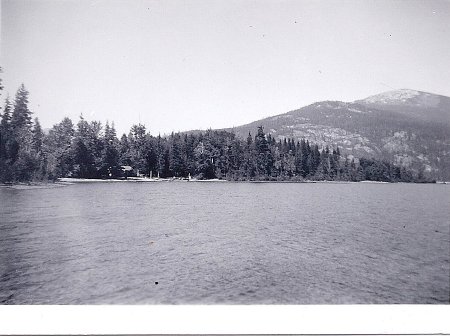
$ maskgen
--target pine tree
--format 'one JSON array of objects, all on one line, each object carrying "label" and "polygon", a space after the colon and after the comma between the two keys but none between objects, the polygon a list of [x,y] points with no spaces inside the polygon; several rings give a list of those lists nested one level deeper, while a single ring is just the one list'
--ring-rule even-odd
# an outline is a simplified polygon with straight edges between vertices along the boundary
[{"label": "pine tree", "polygon": [[74,168],[74,172],[75,176],[83,178],[91,178],[96,177],[95,159],[94,146],[92,134],[94,133],[89,124],[83,117],[84,116],[80,115],[80,119],[77,124],[77,128],[74,136],[72,148],[73,152]]},{"label": "pine tree", "polygon": [[10,151],[10,157],[14,174],[14,180],[19,181],[29,181],[32,179],[37,168],[37,163],[34,155],[33,154],[33,139],[31,115],[32,114],[28,107],[28,92],[22,84],[17,91],[14,104],[14,108],[11,119],[11,123],[12,135]]},{"label": "pine tree", "polygon": [[161,178],[164,170],[164,163],[165,150],[163,140],[159,134],[156,140],[155,150],[156,154],[156,168],[157,176]]},{"label": "pine tree", "polygon": [[28,108],[29,99],[28,101],[29,92],[25,88],[23,83],[19,88],[16,94],[14,105],[14,110],[12,114],[11,125],[15,132],[19,131],[19,130],[24,128],[30,130],[31,130],[32,122],[31,112]]},{"label": "pine tree", "polygon": [[40,124],[38,118],[34,118],[34,126],[32,131],[33,137],[33,148],[36,153],[40,153],[42,150],[43,141],[44,137],[44,133],[43,132]]},{"label": "pine tree", "polygon": [[311,156],[312,154],[312,169],[311,174],[313,175],[317,172],[319,165],[320,167],[321,160],[320,162],[321,158],[319,148],[317,144],[315,144],[312,149]]},{"label": "pine tree", "polygon": [[12,107],[8,97],[7,97],[5,102],[5,106],[4,111],[0,124],[0,182],[10,182],[13,178],[13,173],[10,160],[11,146],[12,142],[13,134],[10,123],[11,121],[11,115]]},{"label": "pine tree", "polygon": [[310,166],[308,160],[308,159],[310,152],[310,147],[309,142],[308,142],[303,139],[302,139],[300,143],[301,159],[301,164],[300,173],[303,178],[304,178],[310,174]]},{"label": "pine tree", "polygon": [[46,170],[49,178],[54,179],[58,177],[66,177],[73,173],[73,156],[74,152],[72,148],[72,144],[75,132],[72,120],[66,117],[59,123],[54,125],[50,130],[48,134],[44,139],[43,148],[47,162]]},{"label": "pine tree", "polygon": [[184,156],[186,173],[189,174],[194,175],[195,171],[195,158],[194,151],[196,144],[197,138],[194,134],[190,134],[185,136],[185,158]]},{"label": "pine tree", "polygon": [[121,170],[119,166],[119,158],[118,141],[113,123],[110,128],[109,124],[107,120],[105,127],[103,139],[102,165],[100,171],[101,176],[114,177],[120,176]]},{"label": "pine tree", "polygon": [[273,154],[272,153],[274,160],[274,167],[273,167],[276,172],[277,177],[278,176],[281,176],[283,173],[283,163],[282,154],[280,150],[281,145],[278,145],[274,147]]},{"label": "pine tree", "polygon": [[255,137],[256,161],[256,165],[257,173],[258,177],[268,177],[271,173],[271,167],[273,163],[273,159],[270,152],[268,143],[265,135],[263,126],[259,126],[257,130],[257,134]]},{"label": "pine tree", "polygon": [[231,150],[231,163],[232,161],[231,173],[228,174],[230,175],[233,180],[240,179],[245,174],[244,170],[242,168],[242,163],[244,159],[244,154],[243,145],[239,139],[234,138],[232,141]]},{"label": "pine tree", "polygon": [[170,140],[169,162],[169,166],[170,170],[175,177],[179,177],[183,175],[184,169],[182,146],[181,138],[179,134],[172,134]]},{"label": "pine tree", "polygon": [[4,112],[0,124],[0,161],[1,159],[5,160],[9,158],[8,151],[8,147],[12,137],[11,120],[12,106],[10,102],[9,97],[7,97],[5,103]]},{"label": "pine tree", "polygon": [[132,164],[131,151],[130,146],[130,142],[126,134],[123,134],[120,139],[118,149],[119,147],[119,163],[122,165],[127,165],[131,166]]},{"label": "pine tree", "polygon": [[91,121],[89,124],[88,140],[87,145],[89,150],[92,155],[94,164],[93,165],[93,171],[94,177],[101,177],[101,169],[103,165],[102,157],[104,149],[104,146],[102,130],[102,126],[100,121]]},{"label": "pine tree", "polygon": [[129,134],[128,138],[130,145],[130,150],[132,162],[131,164],[133,168],[141,174],[146,172],[147,168],[146,152],[147,144],[146,129],[145,125],[138,124],[132,126]]},{"label": "pine tree", "polygon": [[153,177],[155,172],[157,172],[157,159],[156,150],[155,139],[149,134],[147,134],[146,137],[145,155],[146,165],[145,170],[145,174]]},{"label": "pine tree", "polygon": [[32,132],[32,147],[31,156],[35,164],[35,170],[32,179],[41,181],[42,180],[47,180],[48,177],[47,172],[47,159],[43,151],[43,144],[45,136],[43,132],[40,124],[38,118],[35,118],[34,120]]},{"label": "pine tree", "polygon": [[194,150],[196,162],[196,166],[195,171],[201,179],[211,179],[216,177],[215,166],[214,167],[216,153],[209,137],[201,141]]},{"label": "pine tree", "polygon": [[329,180],[330,178],[330,172],[331,168],[329,156],[329,149],[327,145],[325,149],[322,149],[320,160],[321,161],[320,174],[321,179],[325,180]]},{"label": "pine tree", "polygon": [[329,175],[331,180],[335,180],[338,176],[339,165],[337,153],[335,149],[333,149],[331,155],[329,155],[330,165],[330,170]]}]

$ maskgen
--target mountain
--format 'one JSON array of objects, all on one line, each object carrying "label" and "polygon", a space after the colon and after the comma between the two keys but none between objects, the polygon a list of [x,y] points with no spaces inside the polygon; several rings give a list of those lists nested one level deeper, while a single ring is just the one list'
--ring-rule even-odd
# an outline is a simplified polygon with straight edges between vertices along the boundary
[{"label": "mountain", "polygon": [[256,128],[262,125],[266,131],[278,140],[288,138],[299,140],[303,138],[321,146],[339,146],[344,154],[357,157],[372,157],[390,160],[399,165],[404,166],[423,173],[439,180],[450,180],[450,98],[425,92],[404,89],[386,92],[353,102],[329,101],[318,102],[294,111],[260,120],[227,130],[235,132],[238,136],[246,137],[250,131],[254,136]]}]

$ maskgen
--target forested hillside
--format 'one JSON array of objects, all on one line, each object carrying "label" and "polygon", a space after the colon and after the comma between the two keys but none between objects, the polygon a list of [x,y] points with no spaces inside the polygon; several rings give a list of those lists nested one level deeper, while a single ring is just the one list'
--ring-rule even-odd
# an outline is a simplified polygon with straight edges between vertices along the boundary
[{"label": "forested hillside", "polygon": [[400,90],[382,94],[351,103],[336,101],[328,101],[318,102],[294,111],[250,123],[229,130],[244,138],[249,131],[260,125],[264,126],[267,132],[277,139],[292,138],[296,141],[303,139],[316,143],[321,147],[332,144],[340,147],[342,154],[384,160],[439,180],[450,180],[450,98],[411,90]]},{"label": "forested hillside", "polygon": [[[132,126],[128,135],[117,136],[114,125],[107,122],[104,126],[98,121],[86,121],[82,115],[75,125],[69,118],[65,118],[49,130],[48,134],[44,134],[37,118],[33,120],[32,113],[28,107],[28,92],[23,84],[16,93],[14,103],[7,98],[1,115],[0,134],[0,182],[13,182],[54,180],[61,177],[96,178],[123,178],[130,174],[158,177],[186,177],[190,175],[200,179],[257,180],[331,180],[354,181],[369,180],[399,182],[424,182],[428,180],[422,173],[415,174],[407,169],[386,161],[364,158],[358,159],[352,156],[343,156],[339,147],[330,145],[321,146],[303,139],[297,140],[287,138],[276,140],[271,134],[266,135],[262,126],[257,127],[243,139],[230,132],[209,130],[204,132],[174,133],[167,137],[153,136],[147,132],[145,126],[140,124]],[[133,170],[127,173],[125,166]]]}]

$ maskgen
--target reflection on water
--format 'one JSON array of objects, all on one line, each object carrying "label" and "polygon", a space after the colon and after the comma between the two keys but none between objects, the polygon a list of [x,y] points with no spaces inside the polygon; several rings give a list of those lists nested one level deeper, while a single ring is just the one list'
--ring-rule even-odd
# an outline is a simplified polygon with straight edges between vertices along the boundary
[{"label": "reflection on water", "polygon": [[450,187],[443,185],[380,184],[285,184],[161,182],[157,183],[87,183],[52,189],[20,190],[0,188],[0,301],[4,304],[89,304],[112,303],[134,304],[157,303],[272,304],[373,303],[449,303],[449,215]]}]

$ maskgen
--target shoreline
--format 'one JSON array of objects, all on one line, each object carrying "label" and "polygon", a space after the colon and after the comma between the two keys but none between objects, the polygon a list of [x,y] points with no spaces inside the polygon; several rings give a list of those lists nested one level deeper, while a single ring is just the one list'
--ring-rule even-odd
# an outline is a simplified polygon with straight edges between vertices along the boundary
[{"label": "shoreline", "polygon": [[38,182],[22,183],[24,182],[18,183],[14,183],[8,184],[0,183],[0,188],[10,189],[21,190],[45,189],[50,189],[63,187],[71,185],[75,184],[74,183],[59,181],[52,182],[50,181],[48,182]]},{"label": "shoreline", "polygon": [[151,178],[132,177],[127,179],[95,179],[73,178],[59,178],[53,182],[49,181],[45,182],[31,182],[27,183],[23,182],[6,184],[4,183],[0,183],[0,188],[20,190],[46,189],[63,187],[81,183],[116,183],[120,182],[139,183],[175,182],[215,183],[222,183],[226,182],[231,183],[296,183],[300,184],[302,183],[335,184],[351,184],[355,183],[370,184],[435,184],[450,185],[450,181],[440,181],[423,183],[411,182],[397,182],[375,181],[366,180],[360,181],[329,181],[325,180],[319,181],[308,180],[298,181],[283,180],[277,181],[265,181],[237,180],[209,179],[201,180],[193,178],[194,179],[168,178]]},{"label": "shoreline", "polygon": [[145,183],[150,182],[198,182],[205,183],[210,182],[210,183],[214,182],[245,183],[318,183],[347,184],[352,183],[375,184],[450,184],[450,182],[446,181],[424,182],[394,182],[380,181],[364,180],[360,181],[322,180],[297,180],[299,181],[291,180],[239,180],[213,179],[197,179],[193,178],[189,179],[185,178],[151,178],[132,177],[127,179],[94,179],[72,178],[59,178],[58,182],[74,184],[75,183],[101,183],[124,182],[141,182]]}]

